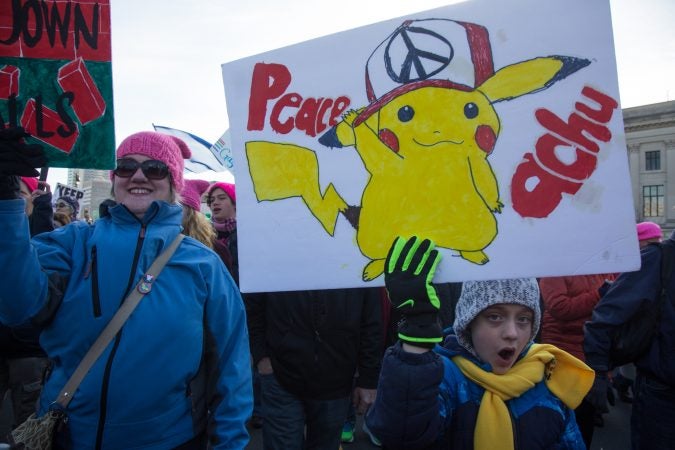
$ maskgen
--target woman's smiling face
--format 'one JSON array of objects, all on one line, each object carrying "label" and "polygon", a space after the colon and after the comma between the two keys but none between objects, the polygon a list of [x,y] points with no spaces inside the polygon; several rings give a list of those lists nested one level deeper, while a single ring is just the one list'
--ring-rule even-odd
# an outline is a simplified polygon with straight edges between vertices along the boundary
[{"label": "woman's smiling face", "polygon": [[[170,180],[170,175],[158,180],[150,179],[146,177],[140,167],[129,177],[125,178],[114,175],[113,184],[113,191],[116,202],[124,205],[137,217],[141,219],[153,201],[157,200],[169,202],[173,202],[173,192]],[[131,159],[140,162],[152,159],[144,155],[138,154],[125,155],[124,159]]]},{"label": "woman's smiling face", "polygon": [[470,324],[470,331],[473,347],[481,360],[491,365],[493,373],[501,375],[507,372],[513,365],[518,357],[532,337],[534,317],[534,313],[529,307],[513,304],[495,304],[481,311]]}]

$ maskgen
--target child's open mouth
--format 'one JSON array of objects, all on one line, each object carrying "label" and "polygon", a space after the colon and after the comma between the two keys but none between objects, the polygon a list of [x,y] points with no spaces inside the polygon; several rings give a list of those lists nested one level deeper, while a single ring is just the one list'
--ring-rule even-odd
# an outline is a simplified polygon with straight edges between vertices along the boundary
[{"label": "child's open mouth", "polygon": [[499,357],[503,359],[505,361],[510,361],[514,355],[516,350],[512,349],[504,349],[498,352]]}]

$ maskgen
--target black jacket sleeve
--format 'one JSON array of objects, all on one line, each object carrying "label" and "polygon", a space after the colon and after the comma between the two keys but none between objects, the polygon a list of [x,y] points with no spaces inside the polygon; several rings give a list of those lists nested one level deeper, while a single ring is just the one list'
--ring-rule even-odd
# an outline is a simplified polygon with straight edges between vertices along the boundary
[{"label": "black jacket sleeve", "polygon": [[52,196],[51,192],[38,196],[33,199],[33,211],[29,219],[30,235],[34,236],[40,233],[52,231],[54,230],[53,219],[53,210],[51,204]]},{"label": "black jacket sleeve", "polygon": [[254,293],[252,294],[244,294],[243,299],[246,307],[248,331],[249,331],[250,349],[254,366],[264,357],[270,356],[266,346],[266,310],[267,294],[263,293]]},{"label": "black jacket sleeve", "polygon": [[363,291],[364,298],[362,306],[358,362],[358,378],[355,384],[359,387],[369,389],[375,389],[377,385],[382,359],[383,347],[383,338],[382,309],[381,311],[382,301],[378,288],[370,288]]},{"label": "black jacket sleeve", "polygon": [[612,338],[616,329],[621,325],[627,322],[637,311],[644,301],[657,301],[660,289],[660,271],[661,251],[658,246],[650,245],[641,250],[641,267],[639,271],[622,273],[614,282],[596,306],[594,310],[590,321],[585,323],[584,332],[584,351],[587,364],[596,371],[606,371],[611,370],[612,366],[609,356]]},{"label": "black jacket sleeve", "polygon": [[443,363],[439,355],[432,351],[419,354],[404,352],[400,341],[386,351],[379,381],[377,397],[366,418],[367,427],[382,441],[384,447],[394,449],[424,448],[435,442],[440,434],[442,425],[439,407],[439,388],[443,375]]}]

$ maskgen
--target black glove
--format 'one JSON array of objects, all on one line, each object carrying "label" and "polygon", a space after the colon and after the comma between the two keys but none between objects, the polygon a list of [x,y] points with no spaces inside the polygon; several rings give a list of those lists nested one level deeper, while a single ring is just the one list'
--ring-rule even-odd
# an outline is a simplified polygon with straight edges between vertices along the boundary
[{"label": "black glove", "polygon": [[0,174],[0,200],[10,200],[22,198],[20,194],[20,179],[18,176],[4,175]]},{"label": "black glove", "polygon": [[385,267],[385,283],[389,296],[394,307],[404,316],[399,324],[398,335],[401,340],[416,346],[429,348],[442,341],[442,330],[438,316],[440,302],[435,288],[431,283],[437,266],[440,261],[441,257],[431,241],[427,239],[423,240],[413,237],[406,241],[399,237],[393,243],[386,260]]},{"label": "black glove", "polygon": [[590,390],[586,396],[586,400],[593,405],[597,412],[604,413],[609,412],[608,403],[608,393],[609,383],[606,372],[596,372],[595,380]]},{"label": "black glove", "polygon": [[22,139],[31,136],[18,126],[17,128],[6,128],[0,129],[0,175],[11,175],[31,177],[37,177],[40,173],[34,168],[46,166],[47,161],[42,146],[38,144],[26,144]]}]

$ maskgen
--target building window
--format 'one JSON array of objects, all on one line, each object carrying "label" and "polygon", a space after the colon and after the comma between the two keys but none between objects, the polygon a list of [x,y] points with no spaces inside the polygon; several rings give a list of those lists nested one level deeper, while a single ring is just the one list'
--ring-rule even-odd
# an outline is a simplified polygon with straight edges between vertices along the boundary
[{"label": "building window", "polygon": [[649,186],[643,186],[643,217],[655,217],[664,216],[664,185],[651,185]]},{"label": "building window", "polygon": [[645,167],[647,171],[661,170],[660,157],[660,151],[656,150],[657,151],[649,151],[645,152]]}]

